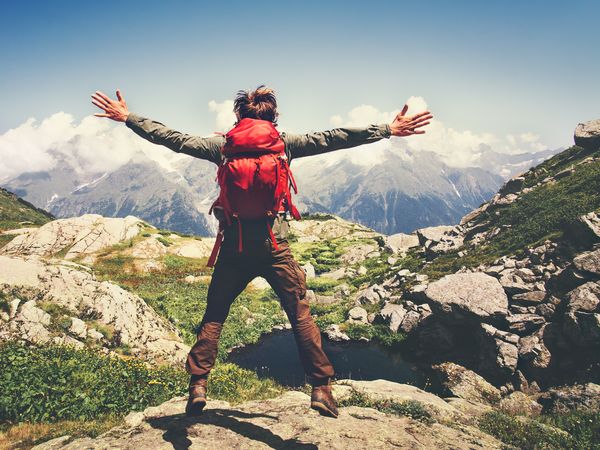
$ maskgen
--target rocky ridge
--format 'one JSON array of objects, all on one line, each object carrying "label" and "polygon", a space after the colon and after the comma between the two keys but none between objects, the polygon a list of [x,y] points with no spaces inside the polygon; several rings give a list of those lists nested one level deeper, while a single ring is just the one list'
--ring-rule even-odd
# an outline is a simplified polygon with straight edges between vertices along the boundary
[{"label": "rocky ridge", "polygon": [[[87,215],[82,217],[52,221],[39,228],[28,229],[17,235],[0,250],[0,298],[6,306],[0,313],[0,340],[19,339],[33,344],[58,343],[81,347],[88,346],[101,348],[107,353],[119,349],[133,355],[159,362],[182,365],[190,348],[182,342],[179,331],[160,316],[139,297],[110,282],[97,280],[88,267],[72,261],[93,262],[100,251],[136,237],[146,225],[138,219],[131,216],[124,219],[103,218],[97,215]],[[185,246],[179,246],[176,251],[190,252]]]}]

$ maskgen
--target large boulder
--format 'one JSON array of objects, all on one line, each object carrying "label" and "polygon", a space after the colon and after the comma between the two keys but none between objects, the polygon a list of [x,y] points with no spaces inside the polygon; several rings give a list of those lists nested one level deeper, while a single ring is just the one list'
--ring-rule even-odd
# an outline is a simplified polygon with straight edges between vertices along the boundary
[{"label": "large boulder", "polygon": [[[66,450],[99,449],[236,449],[385,449],[389,448],[408,449],[503,449],[502,443],[472,426],[443,422],[426,423],[404,416],[383,413],[373,408],[358,406],[341,407],[337,420],[325,419],[309,408],[310,396],[298,391],[289,391],[275,398],[264,400],[251,401],[233,405],[223,401],[209,400],[201,418],[191,419],[184,415],[186,397],[179,397],[142,411],[130,413],[121,425],[96,437],[69,438],[60,437],[39,445],[36,450],[55,450],[61,448]],[[433,394],[415,392],[404,397],[408,400],[422,402],[427,408],[424,398]],[[415,389],[407,385],[407,393]],[[451,406],[444,406],[451,411],[455,411]],[[445,402],[439,399],[441,409]]]},{"label": "large boulder", "polygon": [[5,246],[2,249],[1,253],[7,255],[18,255],[22,256],[33,255],[47,257],[65,252],[64,259],[70,259],[92,254],[102,249],[132,238],[138,235],[143,225],[141,220],[133,216],[128,216],[124,218],[109,218],[94,214],[88,214],[78,217],[55,220],[29,232],[17,236]]},{"label": "large boulder", "polygon": [[495,404],[499,402],[501,397],[500,391],[476,373],[452,362],[446,362],[432,367],[435,372],[438,376],[443,387],[452,396],[480,403],[489,404]]},{"label": "large boulder", "polygon": [[460,319],[466,317],[476,317],[484,320],[508,315],[508,298],[497,279],[483,273],[476,272],[474,273],[460,273],[448,275],[437,281],[430,283],[425,291],[425,295],[434,312],[439,312]]},{"label": "large boulder", "polygon": [[586,252],[576,256],[573,260],[575,267],[579,270],[596,276],[600,276],[600,248],[593,251]]},{"label": "large boulder", "polygon": [[596,149],[600,147],[600,119],[597,119],[586,122],[578,124],[575,130],[574,137],[575,144],[586,149]]},{"label": "large boulder", "polygon": [[488,375],[493,378],[498,380],[505,379],[510,376],[515,372],[518,361],[518,346],[519,338],[517,335],[497,329],[491,325],[482,323],[480,328],[479,345],[479,365],[481,373]]},{"label": "large boulder", "polygon": [[585,384],[553,388],[544,393],[538,400],[543,406],[544,412],[549,413],[556,413],[565,412],[573,410],[597,410],[600,406],[600,385],[592,383]]},{"label": "large boulder", "polygon": [[415,247],[419,245],[419,237],[415,234],[396,233],[392,235],[385,237],[385,241],[387,245],[392,251],[394,253],[405,253],[409,248]]},{"label": "large boulder", "polygon": [[394,382],[380,379],[371,381],[349,380],[339,380],[334,386],[334,393],[340,401],[345,398],[353,391],[357,391],[374,400],[392,401],[400,403],[407,401],[416,401],[422,404],[429,413],[438,420],[451,419],[458,415],[456,410],[441,398],[431,393],[422,390],[414,386]]},{"label": "large boulder", "polygon": [[600,282],[588,282],[578,287],[567,294],[567,309],[565,314],[563,326],[564,332],[574,343],[580,346],[598,346],[600,342]]}]

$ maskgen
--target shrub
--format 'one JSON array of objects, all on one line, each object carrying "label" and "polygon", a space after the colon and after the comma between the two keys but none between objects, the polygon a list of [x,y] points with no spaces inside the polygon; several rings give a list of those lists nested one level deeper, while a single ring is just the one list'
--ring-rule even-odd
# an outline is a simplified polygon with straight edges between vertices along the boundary
[{"label": "shrub", "polygon": [[10,341],[0,344],[0,417],[6,421],[52,422],[60,420],[91,420],[106,414],[122,415],[132,410],[140,410],[150,405],[156,405],[174,396],[185,394],[188,378],[184,371],[165,366],[150,368],[142,361],[134,359],[125,361],[115,356],[106,356],[98,351],[53,345],[42,347],[30,347],[20,343]]}]

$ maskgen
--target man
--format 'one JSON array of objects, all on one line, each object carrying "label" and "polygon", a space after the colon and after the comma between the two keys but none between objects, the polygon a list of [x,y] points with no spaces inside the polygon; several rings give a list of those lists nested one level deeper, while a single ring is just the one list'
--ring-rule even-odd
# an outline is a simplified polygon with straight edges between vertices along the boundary
[{"label": "man", "polygon": [[[331,380],[334,375],[334,369],[322,348],[320,331],[312,319],[306,295],[306,281],[305,274],[293,257],[286,239],[288,224],[285,214],[276,214],[267,228],[264,221],[245,221],[243,226],[224,226],[224,239],[213,273],[207,296],[207,308],[199,328],[197,339],[188,356],[186,367],[191,376],[186,414],[191,415],[200,414],[206,403],[206,388],[209,373],[215,362],[220,334],[232,303],[252,279],[258,276],[264,277],[277,294],[292,326],[303,367],[312,386],[311,407],[323,415],[337,417],[337,404],[331,393]],[[354,147],[394,136],[408,136],[426,133],[421,128],[433,117],[428,111],[408,117],[406,104],[391,124],[371,125],[366,128],[339,128],[327,131],[300,135],[281,133],[279,137],[284,143],[287,160],[319,154],[334,150]],[[92,103],[105,111],[95,115],[123,122],[136,133],[151,142],[168,147],[173,151],[208,160],[220,166],[224,157],[222,151],[226,143],[225,136],[205,137],[192,136],[175,131],[158,122],[131,113],[118,89],[116,101],[97,91],[92,97]],[[278,113],[274,90],[260,85],[255,91],[238,91],[233,108],[238,121],[249,118],[276,124]],[[243,249],[235,245],[243,241]]]}]

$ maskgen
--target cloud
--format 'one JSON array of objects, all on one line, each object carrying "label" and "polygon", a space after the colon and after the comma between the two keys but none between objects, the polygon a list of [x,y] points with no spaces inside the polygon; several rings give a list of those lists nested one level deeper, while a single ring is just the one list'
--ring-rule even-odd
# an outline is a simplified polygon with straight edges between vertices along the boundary
[{"label": "cloud", "polygon": [[233,125],[236,121],[235,113],[234,115],[233,110],[233,100],[226,100],[220,103],[216,102],[215,100],[211,100],[208,104],[209,110],[216,113],[216,127],[217,131],[221,132],[225,132],[229,130]]},{"label": "cloud", "polygon": [[[402,138],[404,145],[397,143],[398,139],[394,138],[395,144],[384,146],[388,149],[393,148],[395,152],[401,152],[407,149],[414,151],[432,151],[439,155],[442,160],[450,166],[461,167],[475,165],[483,149],[490,149],[500,153],[512,154],[544,150],[548,147],[539,141],[539,136],[529,132],[516,135],[511,135],[500,137],[492,133],[478,133],[468,130],[457,130],[447,126],[435,117],[426,128],[426,134]],[[390,123],[399,111],[383,112],[370,105],[361,105],[352,109],[347,113],[345,118],[341,115],[335,115],[330,117],[331,124],[336,127],[345,126],[363,126],[374,123]],[[427,103],[423,97],[411,97],[406,101],[409,107],[408,114],[414,114],[428,110]],[[369,153],[369,160],[374,158],[385,149],[381,145],[378,150]]]},{"label": "cloud", "polygon": [[43,171],[53,169],[59,161],[65,160],[80,173],[89,173],[107,172],[117,169],[137,154],[144,154],[167,169],[172,171],[170,162],[179,155],[141,139],[122,124],[116,124],[106,119],[101,119],[91,116],[86,117],[77,123],[72,115],[60,111],[39,122],[31,118],[19,126],[0,135],[0,180],[7,180],[26,172]]}]

